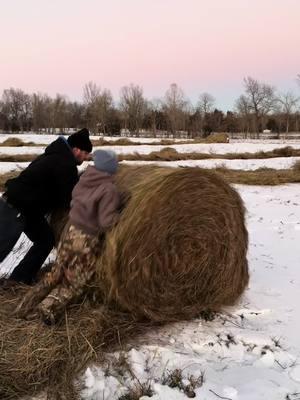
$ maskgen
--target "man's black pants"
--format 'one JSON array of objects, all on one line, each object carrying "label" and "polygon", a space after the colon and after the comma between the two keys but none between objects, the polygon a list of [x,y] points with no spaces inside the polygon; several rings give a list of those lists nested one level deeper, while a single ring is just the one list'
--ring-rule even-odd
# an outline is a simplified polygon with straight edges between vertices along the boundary
[{"label": "man's black pants", "polygon": [[14,269],[10,277],[10,279],[28,284],[31,284],[35,279],[36,275],[54,246],[54,235],[45,217],[40,215],[39,216],[32,214],[24,215],[20,215],[18,211],[6,202],[4,199],[0,198],[0,262],[2,262],[11,251],[18,240],[23,231],[33,244],[23,259]]}]

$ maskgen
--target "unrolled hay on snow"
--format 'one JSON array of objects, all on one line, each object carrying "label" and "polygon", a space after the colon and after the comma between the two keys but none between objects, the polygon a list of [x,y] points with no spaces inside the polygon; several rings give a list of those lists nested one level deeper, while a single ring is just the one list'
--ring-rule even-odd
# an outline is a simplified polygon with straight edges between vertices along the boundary
[{"label": "unrolled hay on snow", "polygon": [[241,294],[248,282],[248,269],[246,256],[248,239],[244,221],[244,206],[238,193],[216,174],[198,168],[175,169],[144,167],[122,168],[117,179],[120,188],[131,192],[131,197],[117,227],[107,236],[106,247],[97,269],[100,284],[107,300],[116,302],[121,308],[129,311],[138,317],[144,316],[157,321],[164,321],[195,317],[203,310],[218,310],[221,306],[233,304]]},{"label": "unrolled hay on snow", "polygon": [[27,321],[14,317],[12,313],[25,291],[21,286],[11,291],[0,289],[0,396],[0,400],[32,399],[41,392],[47,393],[40,399],[55,400],[79,400],[78,392],[81,386],[74,386],[74,381],[90,362],[101,362],[105,351],[113,351],[121,348],[128,339],[144,331],[150,323],[137,323],[131,315],[114,310],[100,307],[87,301],[83,304],[69,308],[61,324],[51,327],[47,326],[40,320]]}]

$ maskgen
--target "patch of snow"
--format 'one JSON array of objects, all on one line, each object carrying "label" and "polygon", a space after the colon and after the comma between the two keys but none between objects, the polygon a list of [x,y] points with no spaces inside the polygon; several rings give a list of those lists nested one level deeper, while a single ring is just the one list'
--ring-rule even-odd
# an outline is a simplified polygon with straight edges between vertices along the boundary
[{"label": "patch of snow", "polygon": [[36,154],[38,155],[43,153],[45,149],[45,146],[24,146],[16,147],[0,146],[0,155],[19,155]]},{"label": "patch of snow", "polygon": [[[240,170],[255,170],[261,168],[284,169],[290,169],[296,162],[300,160],[300,157],[279,157],[277,158],[262,159],[236,160],[215,159],[203,160],[191,160],[169,161],[122,161],[121,164],[134,165],[155,165],[169,167],[195,167],[208,168],[225,167],[229,169]],[[0,162],[0,173],[10,172],[16,170],[21,170],[25,168],[29,165],[29,162]],[[79,168],[80,171],[84,170],[89,163],[85,162]]]},{"label": "patch of snow", "polygon": [[300,365],[297,365],[297,366],[293,368],[290,372],[290,376],[292,380],[293,379],[296,382],[300,383]]},{"label": "patch of snow", "polygon": [[279,157],[277,158],[262,159],[236,160],[217,159],[199,160],[190,160],[168,161],[122,161],[121,164],[134,165],[155,165],[169,167],[194,167],[209,168],[225,167],[229,169],[240,170],[256,170],[260,168],[285,169],[290,169],[296,162],[300,160],[300,157]]},{"label": "patch of snow", "polygon": [[28,162],[0,162],[0,174],[8,173],[9,172],[21,170],[27,167],[30,163]]}]

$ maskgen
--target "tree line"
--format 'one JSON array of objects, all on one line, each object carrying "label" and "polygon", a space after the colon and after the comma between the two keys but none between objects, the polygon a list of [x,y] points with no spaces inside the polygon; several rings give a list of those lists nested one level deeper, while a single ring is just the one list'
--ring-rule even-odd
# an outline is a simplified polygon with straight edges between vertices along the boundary
[{"label": "tree line", "polygon": [[[215,107],[216,99],[209,93],[201,93],[196,106],[192,104],[179,86],[175,83],[170,85],[163,98],[151,100],[146,99],[141,86],[132,84],[121,88],[119,102],[114,102],[110,89],[103,89],[94,82],[88,82],[83,89],[83,97],[81,102],[71,101],[64,95],[58,94],[53,98],[46,94],[40,93],[27,94],[22,89],[10,88],[4,90],[0,102],[0,130],[8,132],[24,132],[29,131],[54,133],[56,128],[63,132],[71,128],[86,126],[95,134],[119,135],[121,130],[138,136],[146,131],[151,132],[153,136],[162,131],[174,136],[181,136],[183,132],[191,137],[208,135],[212,132],[241,132],[248,134],[261,132],[265,129],[275,132],[288,132],[300,130],[300,98],[292,92],[279,93],[274,86],[259,81],[251,77],[246,77],[243,82],[244,88],[243,94],[236,100],[234,109],[225,113]],[[297,81],[300,85],[300,74]]]}]

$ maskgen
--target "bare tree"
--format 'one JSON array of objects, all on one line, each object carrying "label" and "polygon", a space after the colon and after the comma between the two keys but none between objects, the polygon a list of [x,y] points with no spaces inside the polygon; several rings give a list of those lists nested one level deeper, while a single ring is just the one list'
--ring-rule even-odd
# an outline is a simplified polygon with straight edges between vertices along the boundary
[{"label": "bare tree", "polygon": [[24,128],[28,129],[30,125],[31,113],[31,107],[30,96],[24,92],[20,89],[9,88],[3,91],[2,100],[2,112],[5,116],[8,122],[10,130],[24,131]]},{"label": "bare tree", "polygon": [[245,132],[247,138],[247,134],[250,132],[251,126],[251,107],[249,101],[245,95],[241,95],[237,100],[235,106],[236,109],[241,119],[241,128],[243,132]]},{"label": "bare tree", "polygon": [[202,128],[203,122],[201,114],[198,108],[197,107],[194,109],[190,108],[190,113],[189,117],[188,128],[189,136],[192,137],[196,137],[200,135],[202,131]]},{"label": "bare tree", "polygon": [[98,102],[98,106],[100,122],[100,127],[103,133],[106,134],[107,132],[107,123],[108,115],[112,107],[113,103],[113,98],[111,93],[108,89],[104,89],[101,94]]},{"label": "bare tree", "polygon": [[185,128],[186,117],[185,113],[188,103],[186,99],[183,91],[176,83],[172,83],[166,93],[164,98],[163,105],[163,109],[167,116],[169,122],[170,130],[174,136],[178,130],[184,130]]},{"label": "bare tree", "polygon": [[83,97],[86,108],[87,120],[87,124],[90,129],[96,133],[100,131],[105,134],[107,129],[107,121],[108,115],[113,103],[111,92],[107,89],[103,89],[95,83],[91,81],[84,86]]},{"label": "bare tree", "polygon": [[51,101],[50,108],[51,122],[51,126],[53,130],[53,133],[55,133],[54,129],[59,128],[63,133],[67,127],[68,115],[68,109],[67,105],[68,101],[66,96],[59,94],[57,94],[55,98]]},{"label": "bare tree", "polygon": [[262,128],[263,122],[263,118],[273,109],[276,102],[275,94],[275,90],[273,86],[264,83],[260,83],[259,81],[249,77],[244,78],[244,82],[246,97],[250,108],[254,115],[255,119],[255,124],[254,129],[257,134]]},{"label": "bare tree", "polygon": [[97,86],[95,82],[89,81],[88,83],[84,85],[83,92],[83,100],[86,107],[86,111],[87,127],[95,133],[97,133],[97,127],[99,123],[99,119],[97,107],[98,103],[98,101],[101,91],[100,87]]},{"label": "bare tree", "polygon": [[84,85],[83,92],[83,99],[86,104],[90,104],[95,102],[100,94],[101,90],[100,87],[98,87],[96,83],[92,81],[89,81],[88,83]]},{"label": "bare tree", "polygon": [[71,128],[78,128],[82,126],[86,125],[85,116],[86,107],[81,103],[74,101],[76,102],[72,102],[68,103],[68,127]]},{"label": "bare tree", "polygon": [[197,105],[197,110],[199,111],[200,121],[200,129],[202,132],[206,130],[210,131],[211,129],[208,125],[208,116],[213,110],[213,109],[215,102],[215,98],[210,94],[206,92],[200,94],[199,99]]},{"label": "bare tree", "polygon": [[215,103],[215,99],[211,94],[204,92],[199,96],[199,100],[197,105],[199,110],[203,116],[213,111],[213,108]]},{"label": "bare tree", "polygon": [[300,128],[299,130],[300,124],[299,125],[300,120],[300,115],[299,111],[296,111],[295,114],[295,131],[298,132],[299,132]]},{"label": "bare tree", "polygon": [[7,116],[4,114],[3,109],[3,103],[0,99],[0,130],[2,130],[6,128],[7,124]]},{"label": "bare tree", "polygon": [[50,130],[51,126],[51,108],[52,100],[47,94],[35,93],[31,96],[32,112],[32,121],[33,129],[38,132],[42,129]]},{"label": "bare tree", "polygon": [[290,119],[291,115],[295,109],[300,99],[300,98],[295,96],[292,92],[281,93],[277,98],[277,99],[281,107],[281,111],[284,115],[286,124],[286,133],[290,132],[289,131]]},{"label": "bare tree", "polygon": [[147,101],[147,106],[148,114],[150,117],[151,123],[151,127],[153,134],[154,137],[156,137],[156,132],[158,128],[157,124],[158,126],[159,115],[161,111],[162,107],[162,103],[160,99],[156,98],[155,98],[150,101]]},{"label": "bare tree", "polygon": [[142,123],[146,108],[146,102],[143,95],[143,90],[139,85],[130,84],[129,86],[125,86],[121,88],[120,95],[120,107],[123,114],[123,118],[125,123],[125,128],[127,128],[138,136]]}]

